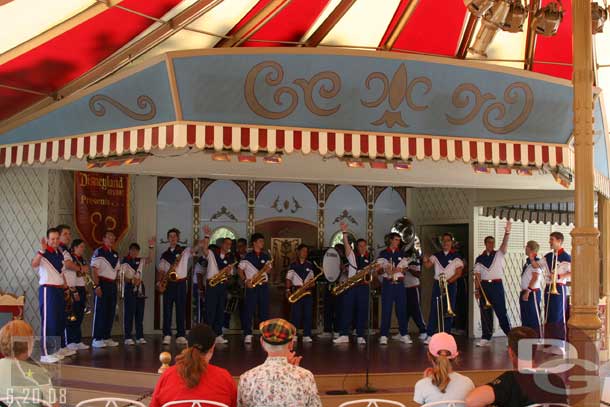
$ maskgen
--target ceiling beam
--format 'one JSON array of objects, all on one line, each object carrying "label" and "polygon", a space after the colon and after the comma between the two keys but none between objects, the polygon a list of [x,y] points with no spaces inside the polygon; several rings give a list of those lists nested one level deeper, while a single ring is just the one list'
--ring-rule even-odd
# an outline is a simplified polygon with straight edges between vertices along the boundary
[{"label": "ceiling beam", "polygon": [[393,47],[413,13],[421,0],[410,0],[404,9],[397,23],[392,29],[384,43],[380,44],[380,49],[390,51]]},{"label": "ceiling beam", "polygon": [[305,42],[305,47],[317,47],[321,42],[354,4],[356,0],[341,0],[339,4],[335,8]]},{"label": "ceiling beam", "polygon": [[285,7],[293,0],[272,0],[260,10],[241,27],[228,38],[221,39],[214,47],[218,48],[238,47],[250,38]]},{"label": "ceiling beam", "polygon": [[533,17],[539,8],[540,8],[541,0],[530,0],[529,5],[529,9],[527,29],[526,38],[525,53],[524,58],[524,69],[532,71],[533,66],[533,61],[537,35],[535,31],[534,19]]},{"label": "ceiling beam", "polygon": [[32,114],[54,102],[55,100],[63,98],[77,91],[100,81],[129,64],[129,63],[179,31],[221,3],[224,0],[199,0],[159,26],[129,45],[119,50],[82,75],[54,93],[54,97],[45,98],[4,121],[0,127],[0,134],[21,124],[26,120],[30,120]]},{"label": "ceiling beam", "polygon": [[79,25],[114,6],[122,2],[124,0],[109,0],[106,2],[97,2],[84,10],[60,23],[52,27],[38,35],[8,50],[0,55],[0,65],[5,63],[47,42],[69,30]]},{"label": "ceiling beam", "polygon": [[467,55],[474,33],[476,25],[478,18],[470,12],[469,15],[468,20],[465,26],[463,34],[456,54],[456,58],[461,59],[465,59]]}]

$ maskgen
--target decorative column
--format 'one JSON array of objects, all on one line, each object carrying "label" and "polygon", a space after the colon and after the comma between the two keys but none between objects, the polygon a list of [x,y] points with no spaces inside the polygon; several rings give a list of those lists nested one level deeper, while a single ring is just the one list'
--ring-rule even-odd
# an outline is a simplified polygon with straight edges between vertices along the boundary
[{"label": "decorative column", "polygon": [[248,216],[246,228],[247,228],[247,239],[250,239],[250,236],[254,233],[255,227],[255,213],[256,191],[256,182],[253,180],[247,180],[247,194]]},{"label": "decorative column", "polygon": [[193,205],[193,242],[199,241],[200,237],[200,221],[201,187],[201,179],[195,178],[193,181],[193,195],[192,199]]},{"label": "decorative column", "polygon": [[367,216],[367,240],[370,247],[374,247],[375,242],[373,242],[374,238],[374,205],[375,201],[374,188],[373,186],[366,186],[366,194]]},{"label": "decorative column", "polygon": [[318,240],[317,244],[319,248],[325,247],[325,212],[326,188],[325,184],[318,184],[318,198],[317,196],[318,204],[317,216],[318,220]]},{"label": "decorative column", "polygon": [[606,327],[601,331],[600,354],[600,360],[603,362],[609,361],[610,357],[608,348],[610,343],[610,333],[608,329],[610,320],[610,314],[608,311],[610,303],[610,260],[606,254],[610,253],[610,199],[606,198],[602,194],[598,193],[598,228],[601,232],[600,239],[600,247],[601,271],[600,275],[602,291],[601,296],[605,298],[605,303],[606,307],[604,316],[603,327]]},{"label": "decorative column", "polygon": [[[591,5],[590,0],[574,0],[572,4],[573,24],[573,106],[575,165],[575,227],[572,233],[572,301],[571,316],[568,322],[569,332],[569,342],[578,350],[578,359],[597,362],[597,349],[591,344],[597,341],[601,322],[598,316],[599,286],[599,232],[594,226],[594,199],[593,112],[593,74]],[[587,394],[570,396],[570,405],[587,406],[599,406],[599,390],[595,389]],[[571,376],[581,374],[591,378],[598,373],[583,369],[579,366],[569,372]]]}]

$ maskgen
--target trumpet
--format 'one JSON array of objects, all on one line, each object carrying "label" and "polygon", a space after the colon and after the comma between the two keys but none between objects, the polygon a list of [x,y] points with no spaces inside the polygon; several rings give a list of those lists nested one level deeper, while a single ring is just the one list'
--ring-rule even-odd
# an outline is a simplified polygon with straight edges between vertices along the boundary
[{"label": "trumpet", "polygon": [[226,266],[215,275],[208,281],[208,285],[211,287],[215,287],[220,284],[226,282],[230,277],[232,273],[232,269],[237,263],[238,262],[234,262]]},{"label": "trumpet", "polygon": [[259,271],[252,277],[251,282],[252,288],[261,285],[266,282],[266,277],[267,273],[271,270],[273,261],[273,259],[271,259],[262,267],[260,271]]},{"label": "trumpet", "polygon": [[321,276],[325,274],[322,272],[313,278],[307,281],[300,287],[296,290],[288,297],[288,301],[293,304],[297,302],[306,296],[311,294],[310,289],[316,284],[316,280]]},{"label": "trumpet", "polygon": [[331,291],[333,295],[337,296],[343,293],[354,286],[359,284],[365,281],[369,283],[372,281],[374,268],[376,267],[377,263],[372,263],[358,271],[354,276],[350,277],[345,281],[334,286]]},{"label": "trumpet", "polygon": [[475,276],[475,281],[478,286],[479,291],[484,300],[484,303],[483,308],[486,309],[490,309],[493,307],[491,302],[490,302],[482,285],[480,278]]}]

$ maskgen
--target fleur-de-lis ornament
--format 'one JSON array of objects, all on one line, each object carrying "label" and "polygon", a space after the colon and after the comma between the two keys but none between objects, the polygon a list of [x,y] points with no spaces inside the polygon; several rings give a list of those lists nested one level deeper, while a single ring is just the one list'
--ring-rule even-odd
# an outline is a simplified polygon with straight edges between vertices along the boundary
[{"label": "fleur-de-lis ornament", "polygon": [[404,127],[409,127],[402,116],[402,112],[398,109],[404,100],[410,109],[416,111],[426,110],[429,105],[420,105],[414,102],[412,93],[416,85],[420,84],[425,87],[423,95],[428,94],[432,88],[432,82],[428,77],[422,76],[417,77],[409,82],[406,65],[400,64],[390,81],[387,75],[381,72],[374,72],[368,75],[365,81],[366,88],[370,89],[373,80],[378,80],[382,82],[383,88],[381,94],[377,99],[370,101],[361,100],[361,104],[366,107],[373,108],[380,106],[387,98],[390,109],[386,109],[380,118],[370,123],[377,126],[384,125],[391,128],[397,125]]}]

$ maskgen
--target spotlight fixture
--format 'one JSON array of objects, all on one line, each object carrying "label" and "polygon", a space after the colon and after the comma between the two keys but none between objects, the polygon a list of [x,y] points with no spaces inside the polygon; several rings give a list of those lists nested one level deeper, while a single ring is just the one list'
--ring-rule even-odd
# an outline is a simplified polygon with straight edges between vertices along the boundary
[{"label": "spotlight fixture", "polygon": [[238,162],[245,163],[256,163],[256,156],[252,154],[238,154]]},{"label": "spotlight fixture", "polygon": [[266,156],[263,159],[264,162],[268,164],[278,164],[282,163],[283,159],[281,155],[279,154],[274,154]]},{"label": "spotlight fixture", "polygon": [[591,6],[592,32],[593,35],[603,32],[603,26],[608,17],[608,10],[597,3],[592,1]]},{"label": "spotlight fixture", "polygon": [[230,156],[228,153],[222,152],[217,152],[212,154],[212,160],[217,161],[230,161]]},{"label": "spotlight fixture", "polygon": [[394,163],[394,169],[399,170],[410,170],[412,167],[412,163],[409,161],[400,161]]},{"label": "spotlight fixture", "polygon": [[494,169],[496,174],[501,175],[510,175],[512,174],[512,170],[510,167],[502,166],[500,167],[495,167]]},{"label": "spotlight fixture", "polygon": [[532,176],[533,174],[532,170],[529,168],[520,168],[516,169],[516,174],[522,176]]},{"label": "spotlight fixture", "polygon": [[491,168],[485,164],[473,164],[473,169],[475,173],[480,174],[487,174],[491,173]]},{"label": "spotlight fixture", "polygon": [[370,161],[369,164],[372,169],[387,169],[388,163],[387,165],[387,161],[383,160],[372,160],[374,161]]},{"label": "spotlight fixture", "polygon": [[511,4],[510,0],[497,0],[491,9],[486,12],[483,18],[473,46],[469,48],[470,52],[487,58],[487,50],[498,30],[504,26],[509,12]]},{"label": "spotlight fixture", "polygon": [[523,25],[527,17],[528,13],[526,9],[521,2],[521,0],[514,0],[510,5],[508,13],[504,23],[501,28],[505,31],[513,33],[522,32],[523,30]]},{"label": "spotlight fixture", "polygon": [[358,159],[350,159],[346,160],[346,165],[350,168],[364,168],[364,163],[362,160]]},{"label": "spotlight fixture", "polygon": [[133,155],[117,156],[113,156],[91,159],[87,159],[87,169],[106,168],[110,167],[114,167],[124,165],[136,165],[141,163],[151,154],[147,153],[138,153]]},{"label": "spotlight fixture", "polygon": [[483,16],[494,4],[494,0],[464,0],[464,2],[470,12],[477,17]]},{"label": "spotlight fixture", "polygon": [[533,23],[535,27],[536,33],[545,36],[554,36],[557,32],[563,17],[564,10],[560,2],[552,1],[545,6],[539,9],[535,14]]}]

